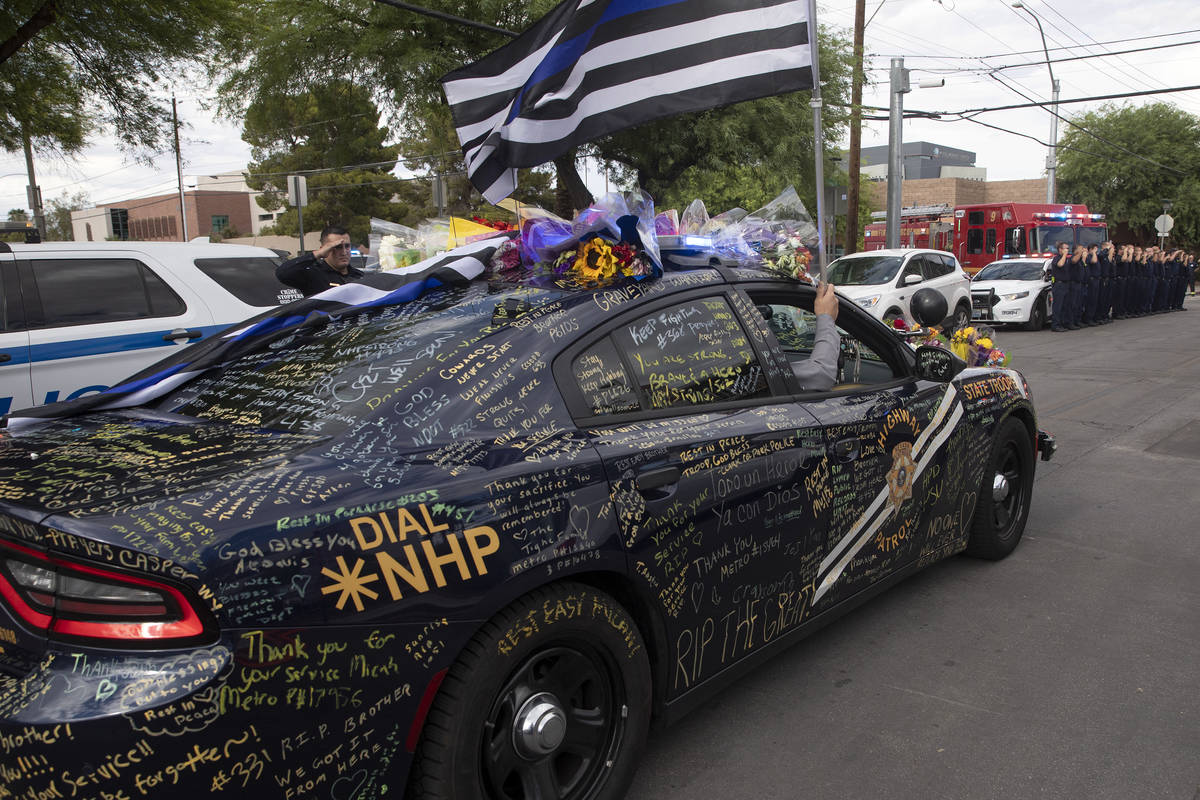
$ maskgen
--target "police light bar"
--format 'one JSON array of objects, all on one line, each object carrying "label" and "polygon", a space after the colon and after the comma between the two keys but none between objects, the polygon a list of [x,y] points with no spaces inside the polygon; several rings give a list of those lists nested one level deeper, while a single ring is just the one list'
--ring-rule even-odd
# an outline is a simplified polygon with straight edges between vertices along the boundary
[{"label": "police light bar", "polygon": [[1036,219],[1076,220],[1089,220],[1093,221],[1104,220],[1105,214],[1077,214],[1062,212],[1034,212],[1032,216]]},{"label": "police light bar", "polygon": [[680,239],[680,243],[685,246],[694,247],[710,247],[712,244],[712,238],[707,236],[691,235],[683,235]]}]

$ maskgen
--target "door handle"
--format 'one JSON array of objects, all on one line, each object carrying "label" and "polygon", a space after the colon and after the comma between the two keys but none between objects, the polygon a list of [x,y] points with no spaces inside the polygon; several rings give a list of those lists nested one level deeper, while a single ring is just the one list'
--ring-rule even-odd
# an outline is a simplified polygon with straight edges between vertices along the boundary
[{"label": "door handle", "polygon": [[0,353],[0,363],[7,362],[11,360],[11,355],[7,353]]},{"label": "door handle", "polygon": [[172,342],[178,339],[185,338],[190,341],[202,337],[202,332],[194,329],[188,329],[178,328],[171,331],[163,336],[164,341]]},{"label": "door handle", "polygon": [[635,487],[640,492],[648,492],[678,483],[680,476],[680,470],[675,465],[641,472],[635,480]]},{"label": "door handle", "polygon": [[834,444],[833,449],[834,456],[838,461],[845,462],[852,461],[858,457],[860,450],[860,443],[857,437],[840,440]]}]

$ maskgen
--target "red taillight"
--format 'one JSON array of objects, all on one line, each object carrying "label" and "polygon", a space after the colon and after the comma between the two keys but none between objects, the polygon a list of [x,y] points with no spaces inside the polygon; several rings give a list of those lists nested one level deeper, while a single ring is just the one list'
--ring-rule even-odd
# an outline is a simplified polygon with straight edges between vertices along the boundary
[{"label": "red taillight", "polygon": [[22,620],[50,636],[58,638],[101,640],[109,644],[143,645],[156,643],[173,644],[191,643],[207,634],[205,622],[182,591],[163,582],[67,560],[6,541],[0,541],[0,595]]}]

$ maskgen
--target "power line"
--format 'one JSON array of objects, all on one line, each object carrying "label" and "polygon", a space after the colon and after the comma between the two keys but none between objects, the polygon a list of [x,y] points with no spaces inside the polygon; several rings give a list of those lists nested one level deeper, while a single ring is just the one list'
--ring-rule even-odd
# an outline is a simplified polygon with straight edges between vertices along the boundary
[{"label": "power line", "polygon": [[[996,54],[976,56],[969,55],[957,56],[948,56],[910,53],[904,54],[877,54],[876,57],[885,58],[902,57],[906,58],[972,60],[985,60],[1016,55],[1035,55],[1044,52],[1040,50],[1013,51]],[[1137,41],[1196,33],[1200,33],[1200,29],[1190,29],[1169,33],[1149,35],[1140,37],[1131,37],[1105,42],[1096,42],[1097,45],[1122,44]],[[1072,50],[1076,48],[1067,46],[1054,46],[1046,49],[1051,51],[1062,50]]]},{"label": "power line", "polygon": [[[1200,85],[1189,85],[1191,86],[1172,87],[1131,92],[1058,100],[1059,105],[1067,104],[1099,101],[1162,94],[1167,94],[1200,90]],[[917,114],[931,117],[948,116],[959,116],[971,114],[989,113],[999,111],[1039,107],[1045,107],[1046,101],[966,109],[959,111],[912,111]],[[878,111],[890,111],[886,107],[862,105],[863,108]],[[840,107],[849,107],[849,104],[836,104]]]},{"label": "power line", "polygon": [[[1159,168],[1182,175],[1187,175],[1184,171],[1164,165],[1141,155],[1121,145],[1095,133],[1051,109],[1047,109],[1053,116],[1101,142],[1117,149],[1125,153]],[[1007,86],[999,76],[993,75],[996,80],[1025,99],[1032,99],[1018,90]]]},{"label": "power line", "polygon": [[1053,64],[1065,63],[1075,61],[1134,53],[1146,52],[1161,49],[1191,45],[1200,44],[1200,39],[1120,51],[1097,53],[1089,53],[1082,55],[1040,61],[992,66],[954,68],[923,68],[918,70],[935,74],[990,73],[996,71],[1032,67],[1039,67],[1044,66],[1048,63]]}]

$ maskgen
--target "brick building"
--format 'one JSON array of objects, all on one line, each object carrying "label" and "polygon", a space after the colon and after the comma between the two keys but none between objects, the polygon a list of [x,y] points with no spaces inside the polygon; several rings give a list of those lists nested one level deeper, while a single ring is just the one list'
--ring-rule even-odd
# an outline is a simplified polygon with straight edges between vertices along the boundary
[{"label": "brick building", "polygon": [[[1001,181],[984,181],[960,178],[932,178],[928,179],[905,180],[902,185],[902,207],[935,205],[944,203],[951,206],[998,202],[1045,203],[1046,183],[1045,178]],[[885,211],[887,206],[887,182],[872,183],[870,199],[872,210]]]},{"label": "brick building", "polygon": [[[207,237],[214,233],[232,232],[241,235],[257,235],[263,227],[273,223],[278,213],[265,212],[255,201],[259,194],[246,185],[240,172],[206,176],[184,176],[184,207],[186,211],[188,238]],[[184,235],[180,217],[180,197],[177,189],[167,192],[119,200],[72,213],[73,236],[76,241],[100,241],[108,239],[150,241],[181,241]]]}]

